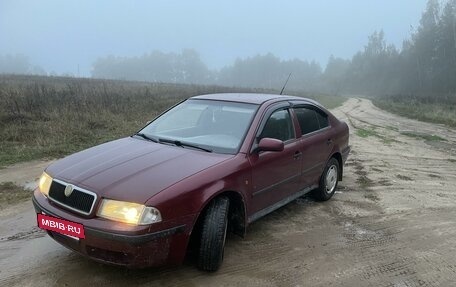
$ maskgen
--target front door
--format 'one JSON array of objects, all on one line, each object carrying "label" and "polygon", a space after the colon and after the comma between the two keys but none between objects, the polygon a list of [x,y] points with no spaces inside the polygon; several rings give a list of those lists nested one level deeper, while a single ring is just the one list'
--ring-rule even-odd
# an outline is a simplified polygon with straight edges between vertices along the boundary
[{"label": "front door", "polygon": [[274,111],[267,119],[257,139],[257,143],[261,138],[274,138],[284,141],[284,150],[280,152],[266,151],[268,152],[253,152],[250,157],[250,161],[252,168],[253,191],[252,194],[252,213],[254,214],[274,205],[288,196],[290,191],[294,192],[298,191],[301,172],[301,164],[302,154],[300,150],[300,141],[296,138],[294,125],[292,123],[290,111],[286,108],[281,108]]}]

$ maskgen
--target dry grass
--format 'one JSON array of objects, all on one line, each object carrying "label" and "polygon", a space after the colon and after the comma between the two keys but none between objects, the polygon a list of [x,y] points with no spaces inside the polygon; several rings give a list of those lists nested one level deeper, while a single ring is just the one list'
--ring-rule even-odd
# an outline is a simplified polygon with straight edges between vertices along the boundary
[{"label": "dry grass", "polygon": [[86,79],[21,76],[0,76],[0,155],[0,166],[28,160],[59,157],[100,143],[132,134],[148,121],[170,106],[193,95],[205,93],[234,91],[235,89],[207,86],[181,85]]},{"label": "dry grass", "polygon": [[[54,77],[0,75],[0,167],[17,162],[47,158],[57,158],[103,142],[130,135],[167,108],[191,96],[200,94],[224,92],[260,92],[273,93],[277,91],[258,90],[243,88],[231,88],[215,86],[207,86],[103,80]],[[327,96],[310,96],[316,99],[331,107],[341,104],[344,99]],[[303,93],[298,96],[309,96]]]},{"label": "dry grass", "polygon": [[403,96],[397,95],[399,96],[391,96],[374,99],[374,104],[380,108],[397,114],[403,116],[423,121],[444,124],[452,127],[456,127],[456,96],[419,97]]}]

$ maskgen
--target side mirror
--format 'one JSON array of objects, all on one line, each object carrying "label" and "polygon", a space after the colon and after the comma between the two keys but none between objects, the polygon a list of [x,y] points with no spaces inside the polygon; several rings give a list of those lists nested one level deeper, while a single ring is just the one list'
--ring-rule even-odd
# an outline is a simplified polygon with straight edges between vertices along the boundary
[{"label": "side mirror", "polygon": [[283,141],[277,139],[271,138],[262,138],[259,143],[257,149],[257,151],[283,151],[284,149],[284,145]]}]

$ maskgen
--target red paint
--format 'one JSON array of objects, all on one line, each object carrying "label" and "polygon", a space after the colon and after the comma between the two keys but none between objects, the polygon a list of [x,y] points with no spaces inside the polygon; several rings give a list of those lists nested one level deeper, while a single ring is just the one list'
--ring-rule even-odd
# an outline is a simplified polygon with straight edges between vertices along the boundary
[{"label": "red paint", "polygon": [[42,229],[53,231],[58,233],[75,237],[83,239],[85,238],[84,229],[83,225],[69,221],[41,214],[37,214],[38,227]]},{"label": "red paint", "polygon": [[[71,155],[52,164],[45,170],[50,176],[86,189],[98,194],[92,214],[87,215],[79,214],[51,202],[36,189],[34,196],[37,213],[42,209],[67,220],[81,223],[87,230],[86,238],[77,245],[70,238],[52,237],[62,244],[84,255],[99,261],[136,267],[181,263],[185,257],[190,236],[199,216],[210,201],[224,192],[239,199],[243,232],[254,215],[301,190],[318,184],[325,165],[331,157],[341,158],[341,168],[348,155],[348,126],[333,116],[330,112],[312,100],[289,96],[250,94],[220,94],[193,97],[197,99],[252,103],[259,106],[237,154],[217,154],[157,143],[130,137],[106,143]],[[102,198],[128,201],[155,207],[161,212],[162,222],[141,226],[130,225],[100,218],[95,215]],[[260,142],[257,135],[267,119],[277,108],[289,108],[294,128],[295,137],[281,144],[275,139],[265,138]],[[328,115],[329,127],[308,135],[302,135],[294,106],[307,105],[317,107]],[[108,236],[100,237],[88,231],[99,230],[107,234],[139,237],[176,227],[184,226],[179,233],[155,239],[139,245],[123,241],[115,241]]]}]

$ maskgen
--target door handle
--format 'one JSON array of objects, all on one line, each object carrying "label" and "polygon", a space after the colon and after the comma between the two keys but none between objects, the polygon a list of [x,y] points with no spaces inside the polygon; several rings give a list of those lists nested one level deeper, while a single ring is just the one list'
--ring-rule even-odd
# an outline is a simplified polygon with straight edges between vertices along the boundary
[{"label": "door handle", "polygon": [[326,145],[329,145],[333,143],[332,139],[328,139],[326,143],[328,144]]},{"label": "door handle", "polygon": [[295,160],[300,158],[302,154],[302,152],[298,151],[296,151],[293,156],[293,160],[294,158]]}]

